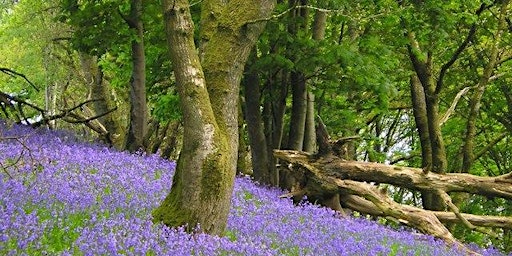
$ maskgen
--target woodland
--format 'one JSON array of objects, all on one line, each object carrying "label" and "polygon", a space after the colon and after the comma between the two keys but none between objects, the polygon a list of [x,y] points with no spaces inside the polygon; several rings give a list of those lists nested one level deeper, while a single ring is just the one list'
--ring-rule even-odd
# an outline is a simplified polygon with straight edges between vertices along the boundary
[{"label": "woodland", "polygon": [[[81,137],[96,141],[118,151],[127,151],[135,155],[153,155],[177,161],[171,190],[152,211],[152,221],[172,227],[188,226],[184,231],[220,235],[226,234],[236,175],[247,175],[263,186],[278,187],[286,191],[275,197],[290,198],[298,205],[307,200],[338,212],[341,217],[363,216],[391,226],[407,226],[456,246],[464,247],[468,243],[495,247],[504,252],[512,251],[512,116],[512,19],[509,0],[448,1],[400,0],[323,1],[305,0],[197,0],[128,1],[118,0],[0,0],[0,118],[15,123],[58,130],[69,130]],[[10,177],[9,164],[1,163],[4,174]]]}]

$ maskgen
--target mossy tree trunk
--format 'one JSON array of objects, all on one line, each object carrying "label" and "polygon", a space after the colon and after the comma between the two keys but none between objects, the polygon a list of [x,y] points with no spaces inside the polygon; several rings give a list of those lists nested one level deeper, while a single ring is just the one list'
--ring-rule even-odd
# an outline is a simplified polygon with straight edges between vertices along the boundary
[{"label": "mossy tree trunk", "polygon": [[465,138],[462,151],[463,155],[462,166],[462,172],[469,173],[475,159],[474,153],[475,143],[475,138],[477,134],[477,121],[481,105],[481,101],[490,79],[494,72],[499,58],[499,52],[500,50],[498,46],[501,42],[502,35],[507,28],[507,24],[506,19],[510,1],[502,1],[498,18],[498,26],[493,38],[494,38],[489,51],[489,59],[483,70],[483,72],[478,83],[475,91],[470,100],[470,108],[467,121]]},{"label": "mossy tree trunk", "polygon": [[264,26],[264,22],[256,22],[269,16],[275,4],[273,0],[204,1],[202,5],[199,54],[194,43],[194,25],[191,18],[188,0],[163,0],[166,31],[184,119],[184,133],[183,146],[178,162],[171,191],[164,201],[153,213],[154,221],[163,223],[169,226],[188,225],[189,230],[199,225],[201,232],[220,235],[224,232],[231,203],[231,197],[236,168],[238,149],[238,98],[240,80],[244,66],[249,54]]},{"label": "mossy tree trunk", "polygon": [[[103,72],[101,68],[98,64],[98,57],[81,52],[79,56],[84,81],[88,88],[89,94],[88,98],[96,100],[92,104],[95,115],[100,115],[108,112],[116,108],[116,103],[113,98],[111,91],[112,89],[104,78]],[[122,125],[119,121],[121,119],[119,111],[115,111],[107,115],[101,117],[97,119],[105,128],[108,132],[103,139],[104,141],[118,149],[124,148],[124,143],[119,137],[123,130]]]},{"label": "mossy tree trunk", "polygon": [[[422,112],[415,111],[417,125],[425,125],[417,131],[428,132],[428,134],[422,134],[420,138],[429,138],[429,144],[421,143],[423,148],[422,153],[430,150],[431,156],[423,159],[424,170],[427,172],[431,171],[437,173],[446,173],[448,165],[445,146],[440,127],[439,99],[441,87],[435,80],[433,71],[432,52],[423,53],[419,47],[419,45],[415,38],[414,33],[410,32],[409,35],[410,44],[408,46],[408,51],[412,66],[416,74],[417,78],[413,78],[412,85],[414,87],[418,86],[418,80],[423,89],[423,91],[413,88],[412,93],[418,93],[413,99],[417,101],[412,103]],[[433,192],[427,191],[422,191],[423,205],[425,209],[434,210],[444,210],[446,206],[440,196]],[[420,118],[427,123],[418,122]],[[425,100],[424,104],[418,101]],[[430,149],[424,148],[430,146]],[[426,114],[426,118],[422,115]],[[432,162],[424,162],[428,160]]]}]

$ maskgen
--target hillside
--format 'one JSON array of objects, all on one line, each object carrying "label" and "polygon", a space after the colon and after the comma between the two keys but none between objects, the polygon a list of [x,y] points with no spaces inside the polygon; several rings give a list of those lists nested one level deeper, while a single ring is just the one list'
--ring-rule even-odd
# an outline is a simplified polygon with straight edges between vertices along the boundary
[{"label": "hillside", "polygon": [[[309,204],[294,206],[291,200],[278,198],[284,191],[259,186],[246,177],[237,177],[235,185],[227,232],[222,238],[199,234],[190,235],[181,230],[173,230],[151,223],[151,212],[163,199],[171,186],[175,163],[152,156],[140,156],[117,151],[99,145],[82,142],[70,133],[38,130],[20,126],[7,126],[3,121],[0,125],[0,218],[0,254],[5,255],[187,255],[465,255],[461,249],[447,247],[441,242],[409,230],[395,230],[362,218],[342,218],[330,210]],[[480,250],[483,255],[502,255],[494,249]]]}]

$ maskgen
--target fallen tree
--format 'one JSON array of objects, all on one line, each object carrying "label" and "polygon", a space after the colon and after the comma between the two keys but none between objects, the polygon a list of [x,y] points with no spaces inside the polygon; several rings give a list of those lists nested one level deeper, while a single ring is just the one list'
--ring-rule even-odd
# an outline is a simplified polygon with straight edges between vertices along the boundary
[{"label": "fallen tree", "polygon": [[[375,163],[352,161],[344,160],[321,149],[322,155],[311,155],[303,152],[284,150],[274,150],[275,157],[287,164],[288,170],[295,177],[295,182],[290,188],[290,193],[284,196],[294,197],[298,199],[305,195],[310,199],[316,200],[334,209],[339,210],[336,200],[342,201],[343,206],[362,213],[394,219],[427,234],[440,238],[452,244],[460,244],[442,223],[461,223],[469,228],[495,236],[490,230],[482,227],[505,228],[512,229],[512,217],[496,216],[483,216],[461,213],[452,201],[449,192],[462,192],[480,195],[492,198],[499,197],[512,200],[512,173],[496,177],[483,177],[467,174],[438,174],[422,170],[424,169],[397,166]],[[431,191],[441,196],[448,207],[449,212],[437,212],[398,203],[389,197],[386,190],[379,189],[378,183],[383,183],[405,188],[415,191]]]},{"label": "fallen tree", "polygon": [[[52,115],[48,115],[46,110],[19,97],[0,91],[0,106],[6,119],[14,119],[16,123],[29,125],[33,127],[38,127],[44,125],[48,125],[50,121],[57,120],[62,120],[68,123],[75,124],[83,124],[97,133],[104,140],[108,143],[111,143],[107,129],[98,121],[98,119],[117,110],[117,107],[111,109],[106,112],[95,115],[91,113],[88,115],[83,114],[84,110],[88,110],[86,105],[101,100],[99,99],[90,99],[68,108],[60,110],[58,113]],[[30,109],[39,113],[40,120],[30,121],[30,117],[26,115],[24,107],[30,108]]]}]

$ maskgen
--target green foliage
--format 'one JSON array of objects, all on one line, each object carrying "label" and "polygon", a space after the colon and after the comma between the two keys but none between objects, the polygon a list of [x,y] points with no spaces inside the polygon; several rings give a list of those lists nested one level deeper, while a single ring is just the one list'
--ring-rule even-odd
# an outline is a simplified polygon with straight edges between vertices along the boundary
[{"label": "green foliage", "polygon": [[156,100],[154,107],[152,110],[152,115],[162,122],[172,120],[177,120],[181,119],[181,113],[179,105],[179,96],[175,93],[164,94],[164,95],[160,94]]},{"label": "green foliage", "polygon": [[70,0],[62,1],[61,8],[62,12],[58,18],[62,22],[69,24],[74,29],[71,41],[74,48],[80,51],[96,56],[100,56],[108,51],[112,47],[125,44],[135,38],[134,32],[130,30],[124,18],[126,11],[130,9],[127,1],[99,1],[93,0],[89,1],[85,1],[80,4],[76,1]]},{"label": "green foliage", "polygon": [[[45,67],[44,58],[49,58],[44,53],[51,50],[51,40],[56,31],[48,32],[51,17],[47,17],[48,13],[44,13],[44,9],[49,7],[49,3],[44,3],[40,1],[22,1],[11,7],[11,11],[4,15],[0,24],[0,54],[2,58],[0,61],[0,66],[9,68],[23,74],[36,85],[39,91],[29,85],[21,78],[0,73],[0,85],[3,91],[11,93],[27,98],[37,98],[44,90],[44,86],[47,82],[50,75]],[[34,16],[39,18],[34,20]]]}]

